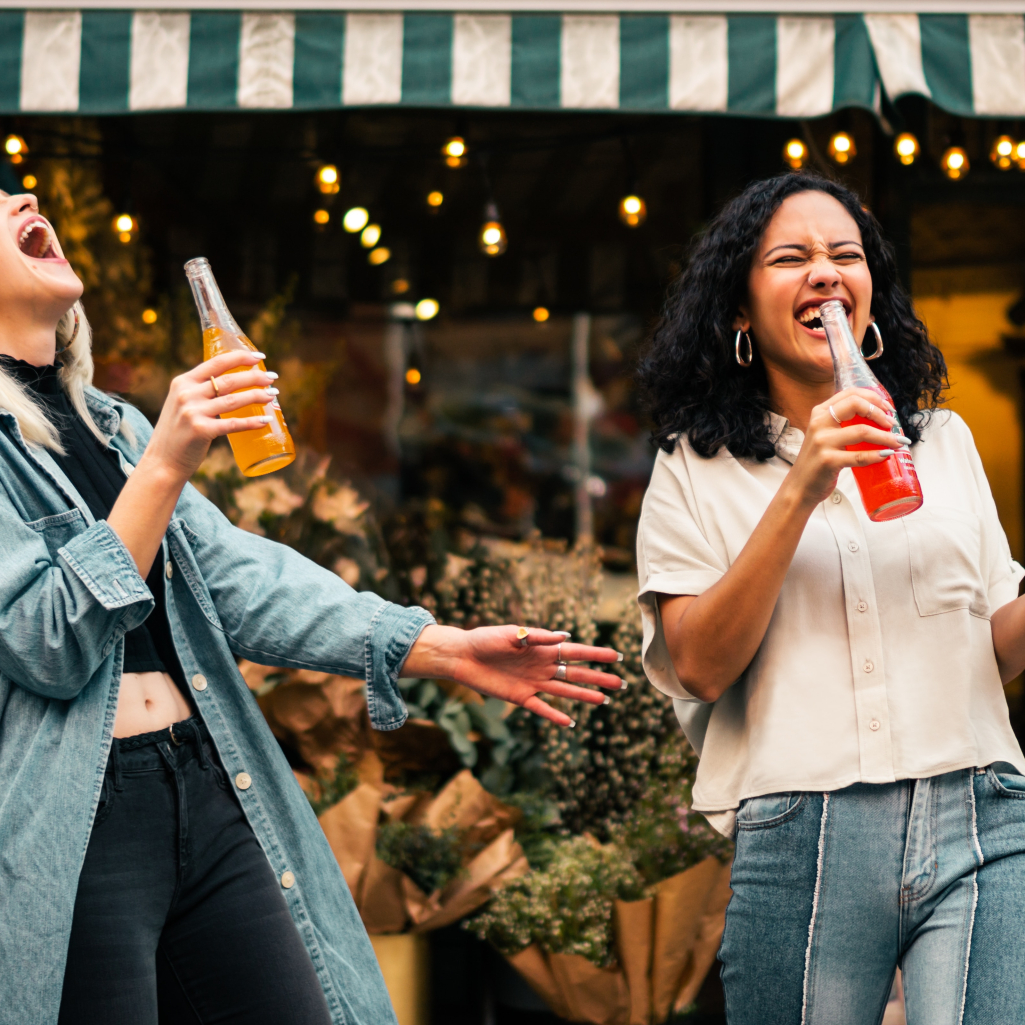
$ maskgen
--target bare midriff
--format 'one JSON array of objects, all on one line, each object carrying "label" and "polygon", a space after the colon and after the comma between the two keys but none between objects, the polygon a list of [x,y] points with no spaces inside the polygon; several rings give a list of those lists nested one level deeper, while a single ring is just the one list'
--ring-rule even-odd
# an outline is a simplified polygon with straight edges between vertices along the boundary
[{"label": "bare midriff", "polygon": [[129,672],[122,673],[113,735],[117,738],[123,738],[164,729],[176,722],[189,718],[191,710],[183,695],[168,673],[153,671],[141,673]]}]

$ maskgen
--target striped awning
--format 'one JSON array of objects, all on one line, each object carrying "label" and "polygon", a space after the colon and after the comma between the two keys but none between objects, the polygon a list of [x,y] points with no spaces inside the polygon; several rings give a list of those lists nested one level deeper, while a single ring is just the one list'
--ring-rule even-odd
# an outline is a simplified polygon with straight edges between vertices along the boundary
[{"label": "striped awning", "polygon": [[823,15],[402,12],[179,10],[90,10],[0,10],[0,111],[109,113],[158,110],[311,109],[380,105],[484,108],[714,112],[759,116],[814,117],[844,106],[878,107],[880,88],[892,99],[908,93],[921,94],[959,115],[1025,115],[1025,17],[1020,14],[853,14]]}]

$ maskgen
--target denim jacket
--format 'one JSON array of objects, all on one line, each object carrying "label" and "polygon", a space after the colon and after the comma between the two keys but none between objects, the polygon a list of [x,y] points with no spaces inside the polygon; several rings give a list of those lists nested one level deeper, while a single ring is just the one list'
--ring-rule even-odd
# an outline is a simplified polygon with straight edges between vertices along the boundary
[{"label": "denim jacket", "polygon": [[[57,1021],[77,884],[100,795],[114,724],[126,631],[142,623],[155,601],[128,551],[106,521],[97,521],[47,451],[25,444],[13,414],[0,409],[0,1025],[50,1025]],[[167,615],[182,667],[230,779],[245,770],[253,784],[236,794],[277,876],[293,872],[296,884],[282,891],[315,967],[335,1025],[387,1025],[395,1020],[374,953],[333,854],[308,803],[236,667],[235,655],[261,663],[366,677],[370,717],[376,729],[395,730],[407,717],[397,685],[398,671],[421,630],[434,620],[425,610],[392,605],[370,592],[357,593],[343,581],[284,546],[238,529],[191,486],[185,487],[162,544]],[[152,432],[139,411],[89,388],[88,407],[130,474]],[[124,416],[137,435],[134,445],[117,431]]]}]

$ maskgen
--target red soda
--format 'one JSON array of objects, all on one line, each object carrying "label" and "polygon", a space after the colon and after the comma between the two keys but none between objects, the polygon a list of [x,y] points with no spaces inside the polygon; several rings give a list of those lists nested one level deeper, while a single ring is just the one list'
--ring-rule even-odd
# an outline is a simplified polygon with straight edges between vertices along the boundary
[{"label": "red soda", "polygon": [[[923,494],[908,447],[902,445],[888,460],[868,466],[852,468],[868,517],[874,521],[886,521],[909,514],[923,505]],[[836,391],[854,387],[871,389],[885,399],[890,408],[895,408],[892,398],[868,366],[855,339],[842,303],[831,299],[820,306],[820,316],[830,347],[834,368]],[[860,443],[846,447],[850,451],[877,451],[886,447],[870,443]],[[879,425],[865,417],[857,416],[842,423],[844,427],[856,424],[866,424],[878,429]],[[891,432],[897,435],[904,433],[895,414]]]}]

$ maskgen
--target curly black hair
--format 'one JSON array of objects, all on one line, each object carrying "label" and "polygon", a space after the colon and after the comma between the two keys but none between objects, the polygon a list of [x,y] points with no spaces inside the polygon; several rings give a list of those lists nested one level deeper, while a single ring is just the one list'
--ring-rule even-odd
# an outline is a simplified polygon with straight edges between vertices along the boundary
[{"label": "curly black hair", "polygon": [[884,238],[877,220],[848,188],[813,173],[790,173],[753,183],[723,208],[697,243],[688,265],[674,286],[638,372],[653,423],[652,438],[665,452],[672,453],[678,436],[686,435],[697,454],[711,458],[725,445],[731,455],[765,461],[776,453],[764,413],[770,409],[766,374],[757,354],[750,368],[741,368],[735,360],[733,323],[746,296],[753,258],[767,225],[785,198],[811,189],[827,193],[843,205],[859,227],[873,286],[872,311],[886,344],[884,353],[872,368],[893,399],[907,437],[918,442],[925,412],[938,404],[947,381],[944,357],[929,340],[925,326],[915,315],[910,298],[898,281],[892,245]]}]

